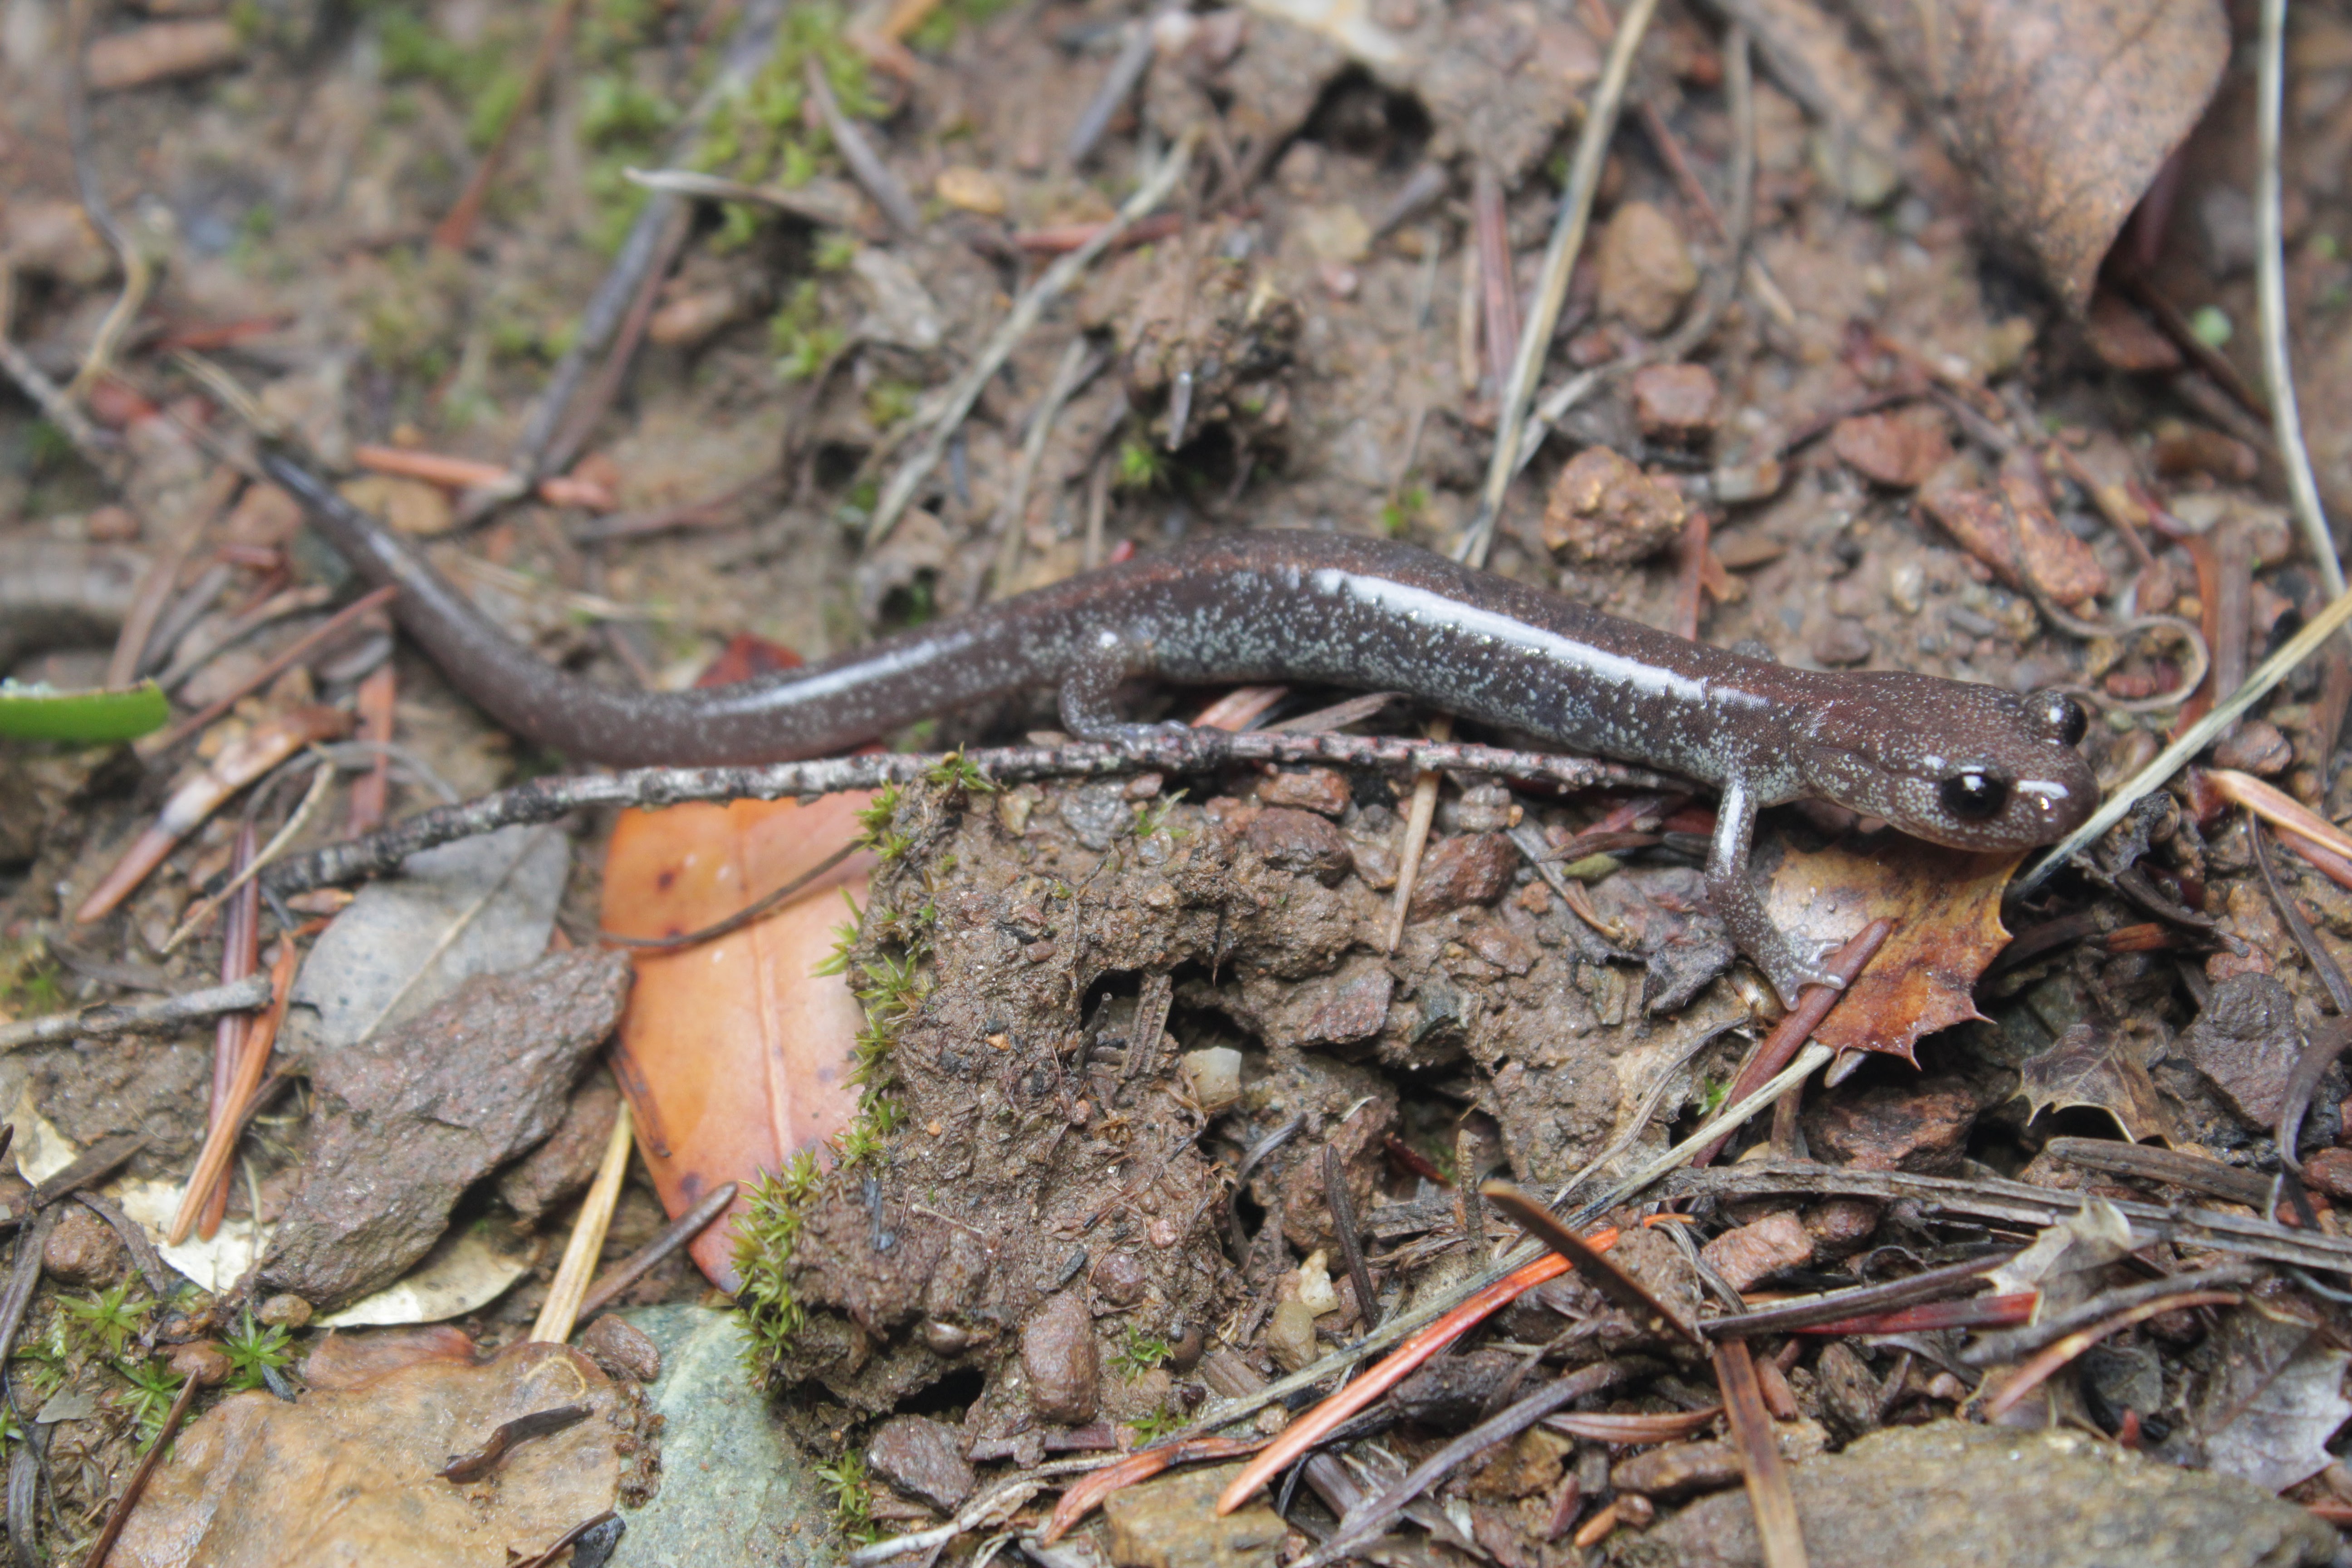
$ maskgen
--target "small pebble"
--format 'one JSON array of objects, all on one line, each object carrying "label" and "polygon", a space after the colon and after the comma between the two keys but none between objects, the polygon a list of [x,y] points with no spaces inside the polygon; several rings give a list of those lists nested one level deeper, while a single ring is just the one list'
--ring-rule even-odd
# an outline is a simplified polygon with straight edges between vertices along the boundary
[{"label": "small pebble", "polygon": [[610,1375],[625,1375],[643,1384],[658,1381],[663,1362],[657,1345],[641,1329],[618,1315],[608,1313],[598,1316],[581,1335],[581,1348]]},{"label": "small pebble", "polygon": [[2293,745],[2278,729],[2264,720],[2246,721],[2215,749],[2214,759],[2218,765],[2270,778],[2284,771],[2293,762]]},{"label": "small pebble", "polygon": [[310,1303],[302,1298],[289,1293],[282,1293],[268,1297],[256,1314],[262,1324],[295,1330],[307,1326],[312,1318],[313,1309]]},{"label": "small pebble", "polygon": [[1054,1296],[1023,1326],[1021,1359],[1029,1382],[1031,1404],[1040,1420],[1061,1425],[1080,1426],[1093,1419],[1098,1407],[1099,1364],[1093,1323],[1081,1290],[1066,1290]]},{"label": "small pebble", "polygon": [[222,1348],[212,1341],[195,1341],[175,1347],[169,1359],[168,1367],[173,1376],[183,1380],[194,1374],[200,1387],[218,1386],[231,1372],[231,1363]]}]

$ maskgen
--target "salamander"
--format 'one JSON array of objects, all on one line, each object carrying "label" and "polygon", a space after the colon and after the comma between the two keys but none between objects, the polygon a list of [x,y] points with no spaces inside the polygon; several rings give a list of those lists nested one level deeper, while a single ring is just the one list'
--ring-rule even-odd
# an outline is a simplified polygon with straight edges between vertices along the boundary
[{"label": "salamander", "polygon": [[1720,805],[1706,874],[1709,895],[1733,940],[1791,1005],[1801,986],[1835,982],[1771,921],[1748,868],[1758,809],[1806,797],[1828,800],[1939,845],[1993,852],[2055,842],[2094,811],[2099,785],[2077,747],[2086,725],[2081,706],[2060,691],[2022,694],[1909,672],[1802,670],[1683,639],[1404,544],[1322,532],[1249,531],[1193,541],[881,639],[814,665],[723,687],[679,692],[629,691],[598,685],[550,666],[496,627],[404,542],[291,462],[264,459],[362,577],[400,586],[396,616],[458,688],[520,735],[579,759],[621,765],[702,765],[801,759],[830,753],[943,710],[1034,686],[1056,686],[1063,724],[1081,739],[1116,740],[1132,733],[1112,702],[1121,684],[1142,677],[1180,683],[1307,681],[1402,692],[1466,718],[1526,732],[1564,748],[1676,773],[1719,790]]}]

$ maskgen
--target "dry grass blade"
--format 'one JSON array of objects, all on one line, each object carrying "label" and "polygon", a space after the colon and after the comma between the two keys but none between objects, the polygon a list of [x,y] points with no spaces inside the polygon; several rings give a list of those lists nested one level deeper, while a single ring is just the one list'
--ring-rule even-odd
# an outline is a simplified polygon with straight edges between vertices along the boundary
[{"label": "dry grass blade", "polygon": [[2167,781],[2352,619],[2352,591],[2340,595],[2260,667],[2237,690],[2185,730],[2146,767],[2111,793],[2098,811],[2011,883],[2010,896],[2015,898],[2029,891],[2122,820],[2137,801]]},{"label": "dry grass blade", "polygon": [[1485,1183],[1478,1190],[1536,1239],[1568,1261],[1583,1279],[1611,1302],[1630,1313],[1653,1334],[1670,1334],[1695,1346],[1702,1342],[1698,1331],[1641,1283],[1608,1259],[1589,1242],[1562,1224],[1543,1204],[1507,1181],[1495,1180]]},{"label": "dry grass blade", "polygon": [[[1405,820],[1405,830],[1399,855],[1397,881],[1392,896],[1391,920],[1385,937],[1384,952],[1393,953],[1401,942],[1434,812],[1440,781],[1438,772],[1431,768],[1418,773]],[[1440,715],[1426,727],[1429,739],[1440,744],[1451,740],[1452,716]]]},{"label": "dry grass blade", "polygon": [[2259,777],[2235,770],[2214,769],[2205,772],[2204,778],[2223,798],[2244,808],[2273,826],[2313,843],[2340,857],[2352,858],[2352,835]]},{"label": "dry grass blade", "polygon": [[1715,1346],[1714,1360],[1731,1437],[1739,1452],[1766,1568],[1805,1568],[1808,1559],[1785,1465],[1750,1352],[1744,1340],[1725,1340]]},{"label": "dry grass blade", "polygon": [[633,1142],[632,1114],[628,1101],[623,1099],[600,1168],[586,1195],[530,1338],[562,1343],[570,1338],[607,1231],[627,1167]]}]

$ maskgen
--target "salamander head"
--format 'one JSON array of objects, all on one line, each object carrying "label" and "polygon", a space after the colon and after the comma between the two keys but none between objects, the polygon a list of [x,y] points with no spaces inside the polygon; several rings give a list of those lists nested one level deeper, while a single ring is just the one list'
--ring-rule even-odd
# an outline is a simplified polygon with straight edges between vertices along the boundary
[{"label": "salamander head", "polygon": [[2101,787],[2077,747],[2087,725],[2076,700],[2055,690],[2016,695],[1990,687],[1889,671],[1853,678],[1868,682],[1867,695],[1837,697],[1815,709],[1801,766],[1808,784],[1819,796],[1886,820],[1911,835],[1945,846],[1975,850],[2022,849],[2056,841],[2087,818],[2097,805]]}]

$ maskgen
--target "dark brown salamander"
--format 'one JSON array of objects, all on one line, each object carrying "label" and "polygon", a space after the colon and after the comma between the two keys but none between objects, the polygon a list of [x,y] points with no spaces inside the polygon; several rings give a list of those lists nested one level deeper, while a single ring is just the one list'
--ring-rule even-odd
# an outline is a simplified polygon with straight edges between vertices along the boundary
[{"label": "dark brown salamander", "polygon": [[1681,639],[1405,545],[1328,534],[1267,531],[1198,541],[880,640],[818,665],[720,688],[683,692],[626,692],[554,669],[499,631],[404,543],[294,465],[268,458],[270,472],[305,501],[320,529],[372,583],[399,584],[398,616],[456,684],[513,731],[574,757],[610,763],[692,765],[798,759],[836,752],[933,713],[1027,687],[1056,685],[1065,726],[1082,738],[1111,739],[1128,731],[1110,704],[1118,685],[1139,676],[1191,684],[1304,680],[1402,691],[1461,715],[1539,735],[1563,748],[1673,771],[1719,788],[1722,801],[1706,874],[1711,896],[1735,941],[1791,1003],[1800,985],[1826,980],[1771,921],[1747,871],[1756,811],[1798,798],[1827,799],[1943,846],[2016,850],[2056,841],[2093,812],[2099,786],[2077,750],[2085,719],[2074,700],[1900,672],[1817,672],[1787,668]]}]

